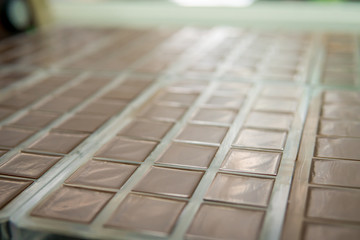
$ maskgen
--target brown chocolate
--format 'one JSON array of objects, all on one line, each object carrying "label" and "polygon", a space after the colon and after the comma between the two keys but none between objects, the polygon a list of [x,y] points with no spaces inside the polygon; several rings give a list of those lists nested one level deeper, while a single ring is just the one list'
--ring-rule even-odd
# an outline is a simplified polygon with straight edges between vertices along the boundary
[{"label": "brown chocolate", "polygon": [[58,161],[59,161],[60,157],[49,156],[24,153],[20,153],[0,166],[0,174],[16,176],[27,178],[31,178],[36,179],[41,176]]},{"label": "brown chocolate", "polygon": [[359,160],[360,160],[360,139],[356,138],[335,137],[333,138],[318,137],[316,143],[315,157],[316,156],[320,157],[339,158]]},{"label": "brown chocolate", "polygon": [[157,162],[162,163],[177,165],[184,166],[190,166],[201,167],[205,168],[209,166],[218,149],[214,147],[202,146],[190,144],[177,143],[173,142],[170,146]]},{"label": "brown chocolate", "polygon": [[4,207],[27,187],[33,182],[29,180],[19,180],[3,178],[0,178],[0,210]]},{"label": "brown chocolate", "polygon": [[236,115],[236,112],[231,110],[223,110],[211,109],[201,108],[196,114],[193,118],[193,120],[200,121],[210,122],[223,123],[232,123]]},{"label": "brown chocolate", "polygon": [[87,135],[81,134],[72,134],[62,133],[50,132],[45,136],[35,142],[29,146],[29,149],[34,150],[36,150],[48,152],[61,153],[66,154],[70,152],[78,145],[87,137]]},{"label": "brown chocolate", "polygon": [[173,196],[184,197],[189,198],[195,190],[203,174],[202,172],[197,171],[193,171],[173,169],[168,168],[152,167],[150,170],[135,187],[133,191],[143,192],[154,193]]},{"label": "brown chocolate", "polygon": [[78,113],[83,114],[101,115],[104,116],[111,116],[118,113],[123,109],[126,107],[127,103],[128,102],[106,100],[100,99],[94,101],[88,105],[82,110]]},{"label": "brown chocolate", "polygon": [[246,97],[240,96],[235,97],[221,96],[213,96],[209,98],[209,99],[206,103],[207,105],[216,107],[221,108],[227,108],[240,109],[241,106],[245,98]]},{"label": "brown chocolate", "polygon": [[134,120],[118,133],[121,135],[139,138],[144,139],[150,139],[159,140],[163,138],[173,125],[172,123],[162,122],[143,120]]},{"label": "brown chocolate", "polygon": [[227,170],[241,172],[247,172],[263,174],[276,175],[278,167],[281,157],[281,153],[265,152],[253,151],[245,150],[231,149],[227,155],[222,165],[221,170]]},{"label": "brown chocolate", "polygon": [[67,183],[79,185],[91,186],[109,188],[113,188],[120,189],[122,186],[132,174],[136,170],[137,166],[104,161],[89,161],[76,171],[66,182]]},{"label": "brown chocolate", "polygon": [[273,97],[280,98],[278,97],[289,98],[300,98],[302,94],[303,90],[300,88],[291,86],[287,87],[277,86],[268,86],[270,87],[265,87],[262,92],[262,95],[268,97]]},{"label": "brown chocolate", "polygon": [[360,187],[360,177],[358,173],[360,170],[360,162],[356,161],[336,160],[313,160],[313,167],[311,173],[311,179],[312,183],[320,184],[335,185],[349,187]]},{"label": "brown chocolate", "polygon": [[80,103],[82,100],[81,98],[65,97],[56,97],[44,103],[37,108],[39,110],[56,112],[60,112],[61,113],[69,111],[71,109]]},{"label": "brown chocolate", "polygon": [[235,141],[235,144],[241,146],[252,147],[256,148],[277,149],[282,150],[284,147],[287,135],[286,132],[280,131],[261,130],[253,129],[243,129]]},{"label": "brown chocolate", "polygon": [[252,111],[249,115],[245,123],[246,127],[262,128],[279,129],[289,130],[293,119],[292,115],[288,114],[272,113],[268,113]]},{"label": "brown chocolate", "polygon": [[262,111],[279,112],[287,112],[292,113],[296,111],[297,103],[296,101],[290,99],[274,98],[268,98],[262,97],[257,100],[257,101],[254,108],[256,110]]},{"label": "brown chocolate", "polygon": [[140,162],[144,161],[147,157],[153,150],[157,146],[157,142],[147,141],[133,140],[116,137],[101,148],[95,155],[97,157],[110,158],[122,160],[126,160]]},{"label": "brown chocolate", "polygon": [[185,205],[185,202],[181,201],[152,197],[138,195],[136,194],[129,194],[126,198],[116,210],[105,226],[136,231],[147,231],[156,232],[164,234],[169,234],[171,231],[178,217]]},{"label": "brown chocolate", "polygon": [[272,190],[273,180],[269,179],[256,178],[243,176],[239,176],[219,173],[217,174],[208,191],[205,197],[206,200],[210,200],[227,202],[231,203],[253,205],[266,207]]},{"label": "brown chocolate", "polygon": [[360,137],[360,122],[351,121],[347,121],[327,120],[321,120],[319,127],[319,135],[337,136],[356,137]]},{"label": "brown chocolate", "polygon": [[153,105],[143,110],[140,114],[140,116],[148,118],[151,118],[163,120],[175,120],[173,121],[180,119],[186,111],[187,109],[184,107],[174,107],[158,105]]},{"label": "brown chocolate", "polygon": [[258,239],[258,237],[262,223],[264,212],[260,211],[248,210],[237,208],[219,206],[213,205],[203,204],[200,208],[193,221],[187,233],[187,239],[242,239],[253,240]]},{"label": "brown chocolate", "polygon": [[40,128],[44,127],[48,124],[54,120],[58,117],[58,115],[50,113],[33,111],[31,111],[27,113],[27,114],[13,122],[12,125],[26,127],[36,128]]},{"label": "brown chocolate", "polygon": [[0,130],[0,146],[9,147],[15,147],[33,134],[33,131],[20,129],[12,128],[3,128],[1,129]]},{"label": "brown chocolate", "polygon": [[351,104],[357,105],[355,104],[360,104],[360,95],[358,92],[346,91],[326,91],[324,94],[324,102],[327,103],[342,104],[346,105]]},{"label": "brown chocolate", "polygon": [[324,105],[322,109],[322,117],[332,119],[352,120],[360,120],[360,106],[356,105]]},{"label": "brown chocolate", "polygon": [[31,213],[31,215],[44,218],[50,218],[63,220],[84,223],[90,223],[110,199],[111,199],[113,195],[112,193],[68,187],[63,187],[53,193],[37,206]]},{"label": "brown chocolate", "polygon": [[356,228],[348,226],[340,225],[333,225],[312,224],[310,223],[306,225],[304,233],[304,240],[310,240],[314,239],[321,240],[336,240],[340,239],[353,240],[358,240],[360,235],[360,230]]},{"label": "brown chocolate", "polygon": [[181,132],[176,139],[191,141],[203,142],[216,143],[221,143],[227,132],[228,128],[224,127],[209,126],[203,125],[188,124]]},{"label": "brown chocolate", "polygon": [[358,206],[360,199],[360,194],[358,191],[354,191],[345,189],[340,190],[334,189],[329,189],[313,188],[308,192],[310,193],[307,211],[307,216],[313,218],[320,218],[332,220],[340,220],[356,222],[360,222],[360,210]]},{"label": "brown chocolate", "polygon": [[107,118],[108,117],[99,115],[100,116],[90,116],[86,115],[76,114],[63,123],[57,127],[57,129],[73,131],[88,132],[93,132],[103,124],[107,119]]},{"label": "brown chocolate", "polygon": [[187,94],[187,93],[166,92],[164,92],[158,97],[158,101],[161,102],[175,103],[185,105],[190,105],[197,99],[198,95],[199,94],[191,93]]},{"label": "brown chocolate", "polygon": [[14,110],[5,108],[0,108],[0,120],[1,120],[7,117],[13,113],[14,113]]}]

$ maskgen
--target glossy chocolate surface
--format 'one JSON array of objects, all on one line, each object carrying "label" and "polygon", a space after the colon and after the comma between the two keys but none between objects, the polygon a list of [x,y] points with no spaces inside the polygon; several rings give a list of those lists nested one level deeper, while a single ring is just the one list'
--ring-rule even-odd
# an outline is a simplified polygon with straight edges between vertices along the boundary
[{"label": "glossy chocolate surface", "polygon": [[166,234],[170,233],[178,217],[185,205],[185,202],[160,198],[151,197],[134,194],[130,194],[120,205],[106,224],[107,227],[126,229],[136,231],[148,231]]},{"label": "glossy chocolate surface", "polygon": [[152,141],[146,141],[134,140],[116,137],[101,148],[95,155],[97,157],[109,158],[122,160],[126,160],[140,162],[144,161],[151,152],[156,147],[157,143]]},{"label": "glossy chocolate surface", "polygon": [[163,195],[178,196],[187,198],[191,196],[195,189],[203,174],[202,172],[196,171],[180,170],[167,168],[153,167],[150,170],[135,187],[134,191],[142,192],[155,193]]},{"label": "glossy chocolate surface", "polygon": [[57,219],[83,223],[87,223],[91,222],[98,213],[107,202],[112,198],[113,194],[104,192],[89,190],[78,188],[66,187],[62,187],[51,195],[31,212],[31,215],[43,218]]},{"label": "glossy chocolate surface", "polygon": [[187,239],[242,239],[253,240],[257,239],[259,230],[261,226],[264,213],[265,212],[248,210],[243,209],[220,206],[203,204],[200,208],[193,221],[187,233]]},{"label": "glossy chocolate surface", "polygon": [[156,162],[176,165],[185,166],[208,167],[210,164],[218,148],[212,147],[187,144],[173,142],[163,155]]},{"label": "glossy chocolate surface", "polygon": [[99,187],[110,188],[114,188],[119,189],[127,180],[135,170],[136,170],[137,166],[104,161],[89,161],[75,172],[71,177],[66,180],[66,183],[78,185],[92,186]]}]

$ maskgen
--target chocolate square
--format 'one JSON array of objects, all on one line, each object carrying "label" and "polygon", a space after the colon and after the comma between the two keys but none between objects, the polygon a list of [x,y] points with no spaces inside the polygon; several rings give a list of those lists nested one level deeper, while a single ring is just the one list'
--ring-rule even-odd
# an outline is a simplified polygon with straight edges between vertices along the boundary
[{"label": "chocolate square", "polygon": [[66,183],[89,186],[120,189],[122,186],[132,174],[136,170],[137,166],[104,161],[89,161],[76,171],[71,177],[66,180]]},{"label": "chocolate square", "polygon": [[32,135],[35,132],[28,130],[19,129],[13,128],[4,128],[0,129],[0,146],[9,147],[15,147]]},{"label": "chocolate square", "polygon": [[185,205],[185,202],[181,201],[139,195],[137,194],[129,194],[116,210],[105,226],[108,227],[124,229],[135,231],[150,231],[168,235],[174,226],[178,217]]},{"label": "chocolate square", "polygon": [[156,142],[148,141],[143,141],[127,139],[123,138],[116,137],[103,146],[95,155],[95,157],[109,158],[123,160],[134,161],[139,162],[143,162],[153,150],[157,144]]},{"label": "chocolate square", "polygon": [[264,216],[264,212],[260,211],[251,210],[229,207],[203,204],[197,213],[187,233],[187,239],[244,239],[253,240],[258,239],[262,222]]},{"label": "chocolate square", "polygon": [[190,144],[178,143],[173,142],[170,146],[157,162],[161,163],[172,164],[170,165],[190,166],[206,168],[209,166],[217,151],[217,147],[202,146]]},{"label": "chocolate square", "polygon": [[20,153],[0,166],[0,174],[16,176],[27,178],[31,178],[36,179],[43,175],[43,174],[57,162],[59,161],[60,157],[41,155],[25,153]]},{"label": "chocolate square", "polygon": [[225,158],[221,168],[222,170],[226,170],[240,172],[246,172],[262,174],[277,175],[278,166],[281,158],[281,153],[266,152],[254,151],[245,150],[231,149]]},{"label": "chocolate square", "polygon": [[261,206],[266,207],[268,203],[271,193],[273,184],[273,179],[266,179],[243,176],[239,176],[227,174],[217,174],[208,191],[205,197],[206,200],[220,201],[238,204],[245,204],[250,205]]},{"label": "chocolate square", "polygon": [[195,190],[197,186],[203,175],[203,173],[198,171],[194,171],[173,169],[168,168],[152,167],[150,170],[135,187],[133,190],[140,192],[154,193],[173,196],[184,197],[189,198]]},{"label": "chocolate square", "polygon": [[280,131],[261,130],[253,129],[243,129],[235,141],[235,145],[250,147],[258,148],[273,149],[283,150],[286,140],[287,135],[286,132]]},{"label": "chocolate square", "polygon": [[106,204],[112,197],[114,195],[112,193],[69,187],[63,187],[53,193],[38,205],[35,208],[30,215],[44,218],[48,218],[84,223],[90,223]]},{"label": "chocolate square", "polygon": [[34,150],[36,150],[48,152],[61,153],[66,154],[70,152],[82,142],[87,136],[88,135],[80,134],[72,134],[62,133],[50,132],[45,136],[35,142],[29,146],[29,149]]},{"label": "chocolate square", "polygon": [[221,143],[226,134],[228,130],[228,128],[224,127],[210,126],[194,124],[188,124],[181,132],[178,136],[177,139],[190,141],[202,142],[217,143]]},{"label": "chocolate square", "polygon": [[0,176],[0,210],[4,207],[13,199],[19,194],[33,182],[29,180],[21,180],[13,179],[1,178]]}]

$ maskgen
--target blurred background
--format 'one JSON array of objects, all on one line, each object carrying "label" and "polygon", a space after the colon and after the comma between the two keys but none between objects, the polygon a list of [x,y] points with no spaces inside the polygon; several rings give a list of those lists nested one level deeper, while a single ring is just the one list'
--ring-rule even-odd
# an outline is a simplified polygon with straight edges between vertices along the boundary
[{"label": "blurred background", "polygon": [[267,0],[27,0],[0,0],[1,18],[0,36],[4,37],[21,32],[31,30],[37,27],[51,27],[55,24],[65,25],[116,26],[116,25],[138,27],[169,26],[196,25],[201,26],[228,25],[244,27],[292,29],[306,30],[348,32],[358,32],[360,24],[360,2],[352,1],[327,0],[293,1]]}]

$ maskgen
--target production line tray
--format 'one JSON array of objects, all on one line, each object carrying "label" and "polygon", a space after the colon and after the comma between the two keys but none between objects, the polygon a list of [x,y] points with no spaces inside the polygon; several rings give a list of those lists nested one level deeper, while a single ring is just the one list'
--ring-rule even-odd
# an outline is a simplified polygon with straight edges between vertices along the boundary
[{"label": "production line tray", "polygon": [[1,239],[57,239],[72,238],[109,239],[263,239],[360,239],[359,189],[360,147],[359,39],[357,35],[346,34],[255,30],[226,27],[203,28],[187,27],[179,29],[80,28],[54,27],[53,29],[20,35],[0,42],[0,205]]}]

